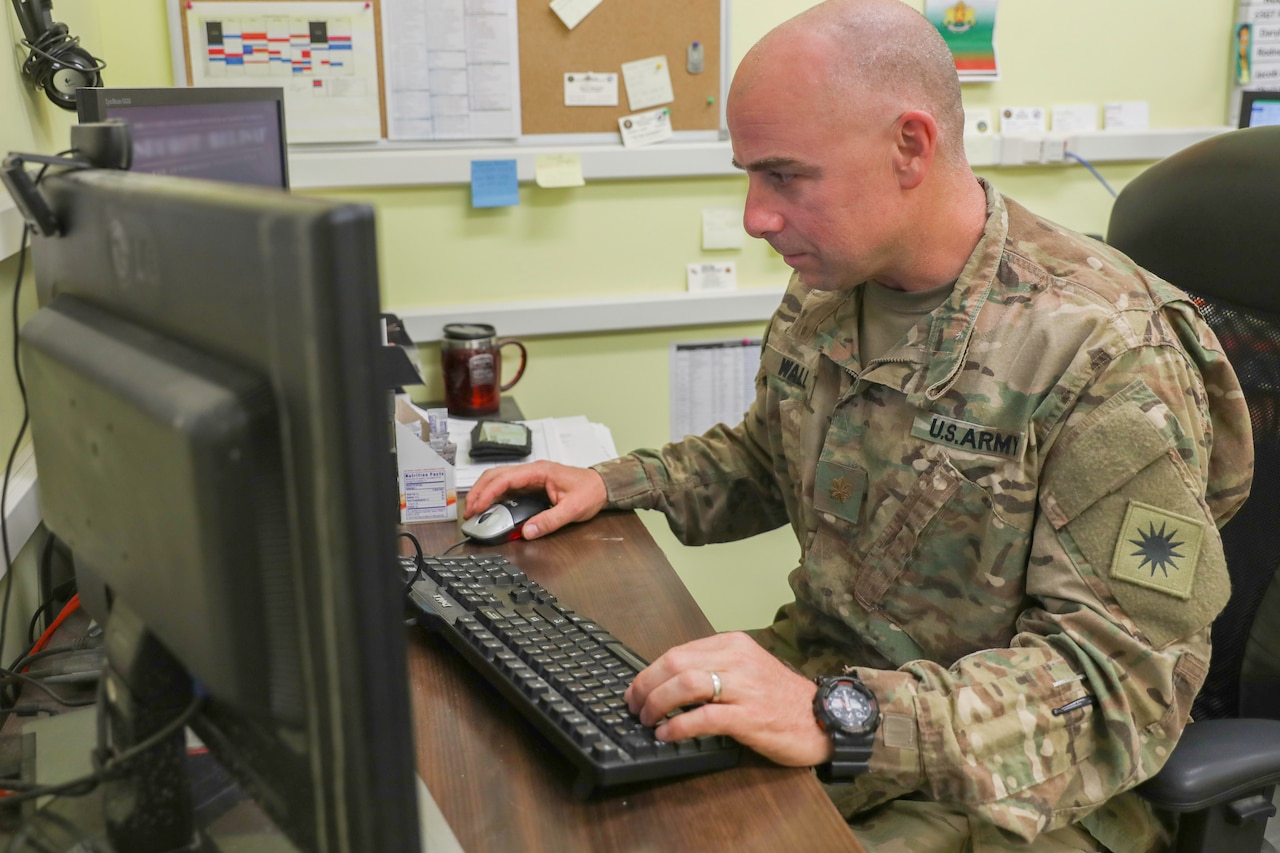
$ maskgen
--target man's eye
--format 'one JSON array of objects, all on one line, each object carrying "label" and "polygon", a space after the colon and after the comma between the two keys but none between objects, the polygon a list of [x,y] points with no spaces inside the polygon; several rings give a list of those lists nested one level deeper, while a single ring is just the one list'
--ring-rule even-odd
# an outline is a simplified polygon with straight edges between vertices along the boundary
[{"label": "man's eye", "polygon": [[794,176],[790,173],[771,171],[768,174],[770,181],[775,183],[784,185],[790,182]]}]

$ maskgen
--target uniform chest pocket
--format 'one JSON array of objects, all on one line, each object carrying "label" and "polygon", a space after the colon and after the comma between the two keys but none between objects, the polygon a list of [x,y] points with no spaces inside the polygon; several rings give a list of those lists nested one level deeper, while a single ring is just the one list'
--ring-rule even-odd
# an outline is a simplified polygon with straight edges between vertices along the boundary
[{"label": "uniform chest pocket", "polygon": [[1030,537],[1001,516],[990,493],[957,470],[942,447],[930,446],[925,452],[926,467],[893,508],[885,507],[883,528],[876,531],[855,584],[854,597],[865,608],[879,613],[910,637],[929,656],[945,665],[977,649],[1004,647],[1015,633],[1015,620],[1025,605],[1025,570]]}]

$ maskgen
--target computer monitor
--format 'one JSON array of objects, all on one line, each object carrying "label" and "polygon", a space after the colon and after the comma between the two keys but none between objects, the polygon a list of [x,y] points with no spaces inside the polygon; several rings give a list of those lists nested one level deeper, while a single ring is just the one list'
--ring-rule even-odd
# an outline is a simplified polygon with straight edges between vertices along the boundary
[{"label": "computer monitor", "polygon": [[[115,171],[87,170],[48,176],[40,186],[63,230],[56,237],[35,237],[32,250],[40,306],[21,330],[20,341],[45,523],[73,551],[82,604],[105,628],[108,657],[104,691],[113,738],[125,745],[144,740],[186,706],[193,691],[206,697],[190,726],[285,833],[304,851],[419,850],[406,664],[402,572],[396,564],[396,498],[386,389],[376,359],[381,347],[374,219],[371,208],[219,183]],[[166,849],[159,814],[173,809],[178,843],[183,840],[181,803],[172,808],[183,749],[180,742],[106,787],[116,850]]]},{"label": "computer monitor", "polygon": [[77,90],[76,105],[80,124],[118,118],[130,123],[133,142],[132,171],[229,181],[260,186],[285,188],[289,186],[283,89],[276,87],[170,87],[166,88],[86,88]]},{"label": "computer monitor", "polygon": [[1240,128],[1274,125],[1280,124],[1280,91],[1244,91],[1242,95],[1239,123]]}]

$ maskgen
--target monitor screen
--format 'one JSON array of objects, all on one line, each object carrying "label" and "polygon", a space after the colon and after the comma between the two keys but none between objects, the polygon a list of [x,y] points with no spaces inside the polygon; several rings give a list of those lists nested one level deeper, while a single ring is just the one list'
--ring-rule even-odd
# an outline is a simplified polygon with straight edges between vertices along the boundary
[{"label": "monitor screen", "polygon": [[[396,500],[387,389],[378,370],[381,341],[374,221],[371,208],[213,182],[115,171],[87,170],[49,176],[40,187],[63,227],[58,237],[35,237],[32,250],[40,307],[22,328],[20,341],[45,523],[74,553],[82,606],[105,627],[108,658],[103,694],[113,742],[136,743],[203,696],[190,726],[287,836],[303,850],[362,851],[418,850],[418,825],[403,621],[403,571],[396,561]],[[116,819],[115,850],[170,849],[157,836],[158,812],[180,787],[166,764],[106,784],[125,788],[107,809]]]},{"label": "monitor screen", "polygon": [[1275,125],[1280,124],[1280,91],[1272,92],[1251,91],[1242,93],[1242,98],[1239,127],[1243,128]]},{"label": "monitor screen", "polygon": [[288,188],[288,176],[283,91],[279,88],[247,88],[174,87],[133,89],[95,88],[77,90],[77,110],[80,123],[119,119],[130,123],[133,146],[132,171],[235,182],[268,187]]}]

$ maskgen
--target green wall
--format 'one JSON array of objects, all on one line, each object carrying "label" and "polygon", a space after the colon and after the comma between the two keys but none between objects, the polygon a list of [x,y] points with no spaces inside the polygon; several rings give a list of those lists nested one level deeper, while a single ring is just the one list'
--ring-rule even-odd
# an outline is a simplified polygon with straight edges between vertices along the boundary
[{"label": "green wall", "polygon": [[[371,202],[378,210],[382,291],[387,309],[405,312],[428,305],[683,291],[685,264],[705,260],[735,260],[741,287],[781,287],[788,273],[778,257],[756,240],[740,251],[707,253],[700,249],[700,213],[703,206],[740,205],[745,181],[737,176],[680,180],[604,181],[568,191],[522,186],[518,208],[471,211],[467,188],[426,186],[323,192],[330,197]],[[1078,0],[1070,5],[1012,1],[1001,4],[997,40],[1003,80],[964,86],[967,106],[989,108],[1130,100],[1149,100],[1153,128],[1220,126],[1226,121],[1232,0]],[[530,340],[530,366],[516,397],[530,418],[583,413],[610,426],[620,450],[664,442],[668,433],[667,350],[671,341],[758,334],[754,324],[624,333],[551,336]],[[785,576],[795,562],[797,549],[786,530],[734,545],[684,550],[670,537],[661,518],[646,517],[675,566],[718,629],[761,625],[787,595]],[[160,0],[56,0],[56,15],[110,64],[104,75],[108,86],[171,85],[166,12]],[[1001,189],[1051,219],[1085,232],[1105,232],[1111,199],[1096,180],[1080,166],[979,170]],[[9,62],[0,62],[0,150],[54,151],[63,146],[71,116],[46,105],[42,96],[22,90],[17,80],[21,54],[12,50]],[[803,0],[738,0],[732,4],[732,59],[735,65],[750,44],[775,24],[811,5]],[[7,446],[17,426],[17,399],[10,370],[0,365],[0,445]],[[1141,171],[1143,164],[1101,165],[1101,172],[1117,190]],[[0,259],[0,293],[7,317],[15,262]],[[7,5],[0,36],[16,42],[17,26]],[[12,352],[7,319],[0,330],[0,350]],[[429,349],[424,362],[434,370],[435,352]]]}]

